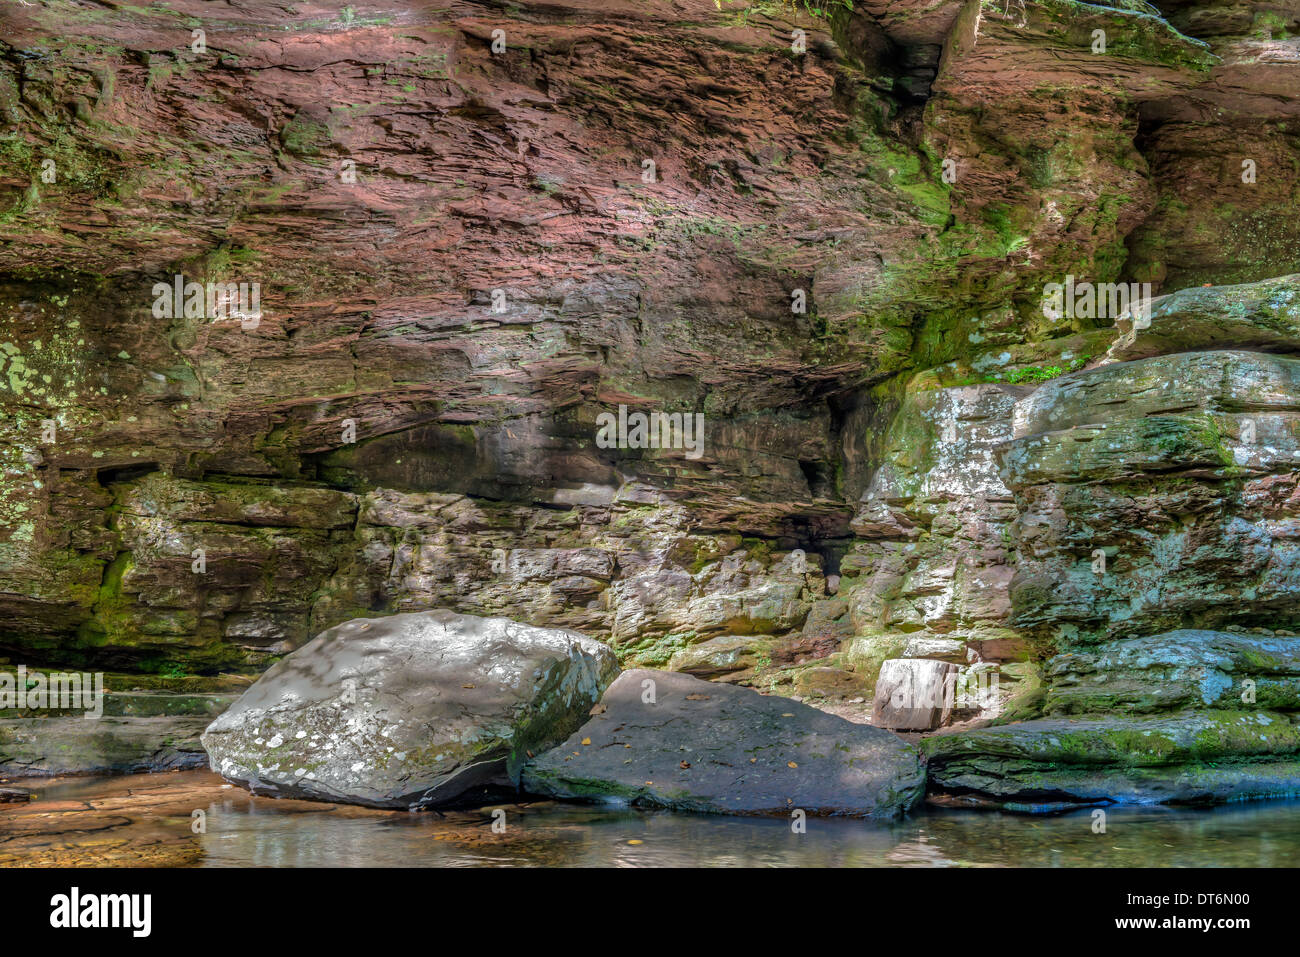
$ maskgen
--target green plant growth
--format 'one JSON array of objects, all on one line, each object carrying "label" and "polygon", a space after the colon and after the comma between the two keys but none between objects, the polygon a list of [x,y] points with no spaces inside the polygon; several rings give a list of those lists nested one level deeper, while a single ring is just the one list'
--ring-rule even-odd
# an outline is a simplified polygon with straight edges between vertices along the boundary
[{"label": "green plant growth", "polygon": [[1064,368],[1058,365],[1044,367],[1028,366],[1002,374],[987,377],[982,381],[989,382],[1005,382],[1010,384],[1041,383],[1084,368],[1093,356],[1082,356],[1070,361]]},{"label": "green plant growth", "polygon": [[[793,10],[815,18],[828,19],[838,10],[853,11],[853,0],[753,0],[743,9],[735,12],[735,22],[745,24],[753,14],[772,16],[787,13]],[[723,10],[743,0],[714,0],[718,10]]]}]

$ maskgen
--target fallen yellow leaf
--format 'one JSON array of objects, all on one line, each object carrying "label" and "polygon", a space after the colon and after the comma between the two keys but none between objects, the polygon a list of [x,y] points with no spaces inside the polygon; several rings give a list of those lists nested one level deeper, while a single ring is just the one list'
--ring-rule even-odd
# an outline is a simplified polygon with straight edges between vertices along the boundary
[{"label": "fallen yellow leaf", "polygon": [[591,744],[591,739],[588,737],[582,740],[581,744],[586,746]]},{"label": "fallen yellow leaf", "polygon": [[798,767],[797,763],[793,761],[788,761],[787,766],[791,768],[796,768]]}]

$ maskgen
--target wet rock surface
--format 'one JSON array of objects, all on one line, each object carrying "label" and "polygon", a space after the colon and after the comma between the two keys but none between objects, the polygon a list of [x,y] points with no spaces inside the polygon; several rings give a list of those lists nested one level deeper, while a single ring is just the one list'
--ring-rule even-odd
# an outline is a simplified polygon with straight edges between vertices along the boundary
[{"label": "wet rock surface", "polygon": [[637,669],[622,673],[601,699],[601,710],[560,746],[527,762],[521,779],[526,790],[549,796],[600,801],[615,800],[642,806],[718,814],[835,815],[889,819],[903,813],[921,797],[925,777],[914,748],[884,730],[853,723],[804,705],[735,687],[702,681],[684,674]]},{"label": "wet rock surface", "polygon": [[1056,379],[1015,404],[1014,437],[999,448],[1001,476],[1015,496],[1016,573],[1009,585],[1010,623],[1046,652],[1041,693],[1015,716],[1035,720],[932,737],[926,743],[932,787],[1002,801],[1214,802],[1290,795],[1300,791],[1294,721],[1300,708],[1295,677],[1298,631],[1296,461],[1300,454],[1300,384],[1295,359],[1236,348],[1250,345],[1290,351],[1291,279],[1250,286],[1189,290],[1156,303],[1150,328],[1123,328],[1120,350],[1201,349],[1108,363]]},{"label": "wet rock surface", "polygon": [[1046,664],[1051,683],[1044,710],[1057,714],[1122,711],[1131,714],[1158,712],[1183,707],[1300,710],[1300,636],[1280,636],[1183,630],[1147,637],[1113,642],[1056,656]]},{"label": "wet rock surface", "polygon": [[1017,497],[1018,570],[1009,588],[1015,624],[1071,643],[1157,633],[1188,625],[1215,628],[1228,624],[1291,631],[1297,630],[1297,504],[1294,474],[1300,458],[1300,361],[1257,353],[1235,351],[1184,353],[1110,365],[1069,375],[1047,384],[1017,406],[1017,438],[1002,452],[1003,475]]},{"label": "wet rock surface", "polygon": [[386,807],[426,807],[451,802],[472,788],[488,785],[515,785],[526,757],[556,744],[584,719],[618,669],[613,653],[598,642],[575,633],[436,611],[353,621],[330,629],[271,669],[202,734],[214,771],[258,793]]}]

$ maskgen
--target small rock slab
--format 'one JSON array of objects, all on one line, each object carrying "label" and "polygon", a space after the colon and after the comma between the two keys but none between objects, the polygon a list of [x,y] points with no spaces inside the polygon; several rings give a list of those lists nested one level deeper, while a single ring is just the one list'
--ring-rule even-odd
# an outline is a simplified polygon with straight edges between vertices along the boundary
[{"label": "small rock slab", "polygon": [[877,727],[898,730],[923,731],[939,727],[949,720],[954,702],[957,667],[949,662],[930,659],[893,659],[883,662],[876,685],[871,722]]},{"label": "small rock slab", "polygon": [[615,801],[694,812],[746,815],[788,815],[799,809],[810,815],[835,815],[887,819],[901,815],[921,797],[925,777],[915,749],[887,731],[855,723],[784,698],[762,695],[750,689],[704,681],[679,673],[635,669],[624,673],[610,686],[602,699],[603,710],[560,746],[527,762],[520,783],[530,792],[560,798]]},{"label": "small rock slab", "polygon": [[5,803],[23,803],[31,800],[33,795],[29,790],[23,788],[15,787],[0,786],[0,804]]}]

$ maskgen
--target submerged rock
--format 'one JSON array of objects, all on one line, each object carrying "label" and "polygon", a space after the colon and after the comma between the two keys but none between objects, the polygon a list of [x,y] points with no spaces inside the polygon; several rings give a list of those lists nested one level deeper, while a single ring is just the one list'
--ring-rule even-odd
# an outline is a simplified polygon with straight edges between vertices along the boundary
[{"label": "submerged rock", "polygon": [[574,632],[523,625],[503,618],[479,618],[441,610],[351,621],[328,630],[272,668],[202,735],[215,771],[255,792],[384,807],[416,808],[450,802],[474,786],[516,783],[526,755],[551,747],[578,726],[619,668],[612,652],[599,642]]},{"label": "submerged rock", "polygon": [[810,815],[842,815],[888,819],[902,814],[920,798],[925,779],[916,750],[888,731],[851,722],[787,699],[765,696],[749,689],[707,682],[679,673],[635,669],[621,674],[602,698],[603,709],[559,747],[528,762],[521,777],[525,790],[561,798],[621,801],[676,810],[728,814],[789,814],[799,809]]}]

